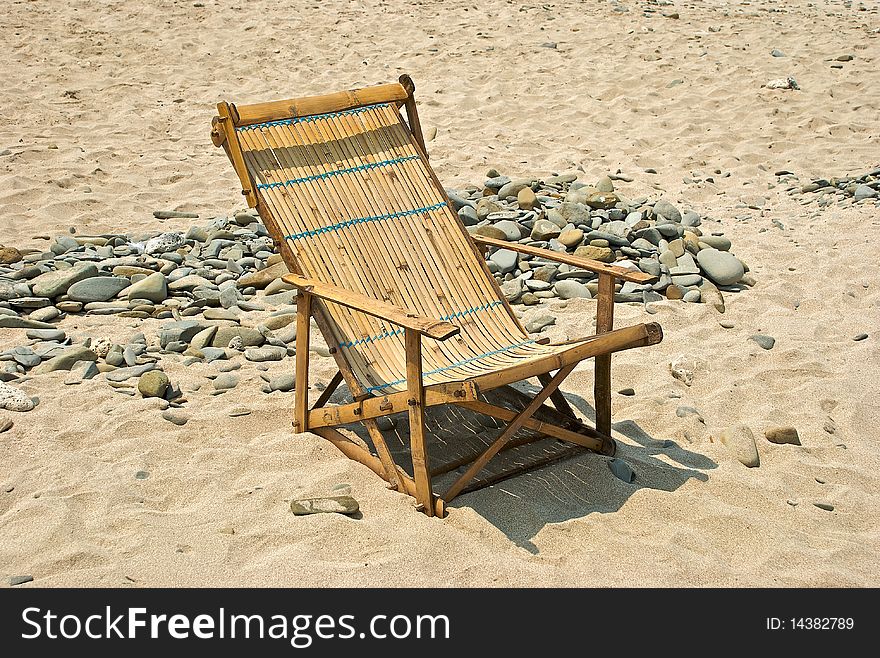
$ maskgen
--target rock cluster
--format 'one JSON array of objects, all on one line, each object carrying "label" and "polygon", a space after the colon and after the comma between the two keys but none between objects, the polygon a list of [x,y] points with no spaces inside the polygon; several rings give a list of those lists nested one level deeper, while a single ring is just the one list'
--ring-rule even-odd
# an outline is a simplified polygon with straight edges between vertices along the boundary
[{"label": "rock cluster", "polygon": [[[745,264],[731,252],[731,241],[719,232],[703,233],[701,216],[691,209],[681,209],[667,199],[627,198],[615,188],[614,179],[626,180],[619,176],[605,176],[591,185],[577,181],[577,174],[512,179],[492,169],[483,185],[447,191],[455,208],[471,234],[569,253],[656,276],[655,282],[641,286],[630,282],[618,284],[615,297],[618,302],[653,302],[663,297],[690,302],[709,302],[723,310],[723,298],[718,290],[738,290],[754,283]],[[597,276],[590,271],[500,248],[490,255],[488,265],[509,301],[531,306],[546,298],[591,298],[598,290]]]},{"label": "rock cluster", "polygon": [[[0,353],[0,383],[59,370],[68,371],[65,384],[78,384],[103,372],[108,383],[122,392],[180,402],[183,394],[162,371],[162,355],[177,354],[185,363],[223,361],[240,356],[255,362],[278,361],[294,354],[295,330],[295,292],[279,278],[288,272],[264,226],[251,213],[241,212],[186,231],[134,236],[119,234],[81,237],[74,234],[57,237],[47,251],[0,247],[0,328],[24,328],[29,342]],[[139,332],[119,344],[102,337],[72,337],[52,323],[72,314],[113,315],[140,320],[166,320],[152,336]],[[11,410],[27,410],[35,404],[22,391],[0,390],[3,406]],[[223,372],[212,382],[215,394],[233,388],[239,380],[230,372]],[[266,377],[265,392],[293,389],[293,377]],[[137,389],[122,382],[138,377]]]},{"label": "rock cluster", "polygon": [[845,207],[855,205],[874,206],[880,208],[880,166],[860,175],[814,179],[809,183],[803,185],[797,184],[790,172],[785,171],[777,172],[779,178],[791,179],[792,184],[787,188],[788,194],[804,196],[803,205],[814,203],[823,208],[832,205]]}]

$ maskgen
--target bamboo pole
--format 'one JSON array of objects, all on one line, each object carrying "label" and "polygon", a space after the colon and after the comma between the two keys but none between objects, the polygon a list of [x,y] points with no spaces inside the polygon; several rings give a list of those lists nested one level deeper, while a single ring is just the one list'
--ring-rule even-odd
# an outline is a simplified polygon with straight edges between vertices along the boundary
[{"label": "bamboo pole", "polygon": [[[610,436],[611,432],[611,353],[596,356],[595,362],[594,393],[596,416],[596,428],[601,433]],[[599,279],[596,325],[596,331],[597,335],[611,332],[613,328],[614,295],[614,275],[600,274]]]},{"label": "bamboo pole", "polygon": [[312,295],[307,292],[300,291],[297,300],[297,309],[296,324],[297,332],[295,342],[296,351],[295,360],[295,394],[294,398],[295,412],[294,426],[297,432],[304,432],[309,430],[308,417],[308,379],[310,323]]},{"label": "bamboo pole", "polygon": [[405,334],[407,389],[410,397],[409,404],[410,444],[414,477],[416,485],[416,499],[429,516],[433,516],[434,510],[433,493],[431,489],[431,477],[428,469],[424,427],[425,394],[422,379],[421,350],[421,334],[411,329],[406,329]]}]

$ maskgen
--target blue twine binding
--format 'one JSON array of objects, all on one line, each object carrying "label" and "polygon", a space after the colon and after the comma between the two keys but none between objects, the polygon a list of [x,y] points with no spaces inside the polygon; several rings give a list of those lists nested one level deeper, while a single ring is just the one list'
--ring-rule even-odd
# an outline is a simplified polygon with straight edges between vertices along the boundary
[{"label": "blue twine binding", "polygon": [[[462,366],[477,360],[481,359],[531,344],[535,343],[535,340],[529,340],[515,344],[460,361],[447,366],[424,372],[422,376],[435,374]],[[368,393],[371,393],[406,382],[406,379],[399,379],[392,382],[369,387],[364,390]]]},{"label": "blue twine binding", "polygon": [[293,125],[298,123],[309,122],[326,119],[331,119],[346,115],[354,115],[369,111],[373,109],[377,109],[389,107],[389,103],[373,105],[343,111],[313,115],[260,123],[240,127],[236,127],[236,131],[245,131],[284,125]]}]

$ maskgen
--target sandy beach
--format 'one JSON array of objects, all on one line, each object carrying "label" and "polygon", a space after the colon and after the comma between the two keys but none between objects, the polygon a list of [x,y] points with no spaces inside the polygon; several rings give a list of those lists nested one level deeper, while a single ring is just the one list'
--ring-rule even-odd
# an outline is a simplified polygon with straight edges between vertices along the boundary
[{"label": "sandy beach", "polygon": [[[29,586],[254,586],[877,587],[880,583],[880,453],[874,422],[880,413],[880,208],[872,203],[818,205],[810,196],[788,191],[817,179],[860,174],[880,166],[880,11],[873,2],[694,0],[690,2],[431,2],[419,5],[391,0],[292,2],[49,0],[10,3],[0,19],[7,52],[0,92],[0,245],[45,251],[58,235],[183,231],[245,208],[237,178],[224,153],[210,144],[210,122],[221,99],[241,104],[336,91],[412,76],[432,164],[445,187],[481,186],[490,167],[510,177],[576,172],[588,184],[611,172],[632,179],[614,184],[627,197],[665,198],[703,216],[703,232],[724,232],[756,284],[725,296],[724,314],[707,304],[659,301],[652,316],[640,304],[617,304],[616,327],[653,320],[663,325],[664,342],[613,357],[613,408],[618,454],[637,474],[632,484],[614,477],[604,457],[587,453],[456,499],[446,519],[429,518],[413,510],[413,502],[314,434],[292,434],[293,393],[263,393],[263,372],[246,363],[236,389],[220,395],[189,393],[184,426],[163,419],[159,399],[120,395],[100,376],[69,387],[62,371],[11,381],[40,402],[31,412],[0,411],[14,426],[0,434],[0,584],[23,573],[34,576]],[[122,342],[137,332],[155,336],[164,320],[70,313],[56,324],[70,335]],[[361,519],[330,513],[295,518],[290,499],[328,494],[343,484],[360,503]],[[574,299],[564,308],[542,305],[557,316],[551,339],[593,334],[594,300]],[[747,469],[718,438],[724,429],[743,424],[755,435],[761,466]],[[184,391],[205,381],[214,366],[168,360],[164,370]],[[584,362],[562,387],[580,409],[592,403],[592,362]],[[802,445],[774,445],[763,436],[773,426],[795,426]],[[26,343],[24,329],[0,329],[0,352]],[[326,382],[336,372],[332,358],[315,357],[312,378]],[[677,358],[694,364],[689,387],[669,372]],[[199,219],[156,219],[156,209],[198,213]],[[771,90],[764,84],[790,75],[801,89]],[[268,364],[272,376],[293,370],[293,358]],[[776,338],[770,351],[749,338],[757,333]]]}]

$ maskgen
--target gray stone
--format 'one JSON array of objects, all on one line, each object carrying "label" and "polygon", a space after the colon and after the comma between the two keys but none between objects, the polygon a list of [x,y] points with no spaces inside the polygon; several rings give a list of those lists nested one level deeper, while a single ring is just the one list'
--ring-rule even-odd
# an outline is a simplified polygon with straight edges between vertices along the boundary
[{"label": "gray stone", "polygon": [[765,438],[770,442],[776,444],[788,444],[800,446],[801,443],[797,429],[791,426],[768,427],[764,432]]},{"label": "gray stone", "polygon": [[214,379],[213,384],[214,389],[219,391],[233,389],[239,382],[239,377],[231,372],[223,373],[219,375]]},{"label": "gray stone", "polygon": [[766,350],[770,350],[774,347],[775,343],[775,339],[769,335],[759,334],[754,335],[750,336],[750,340],[752,340],[756,343],[762,348]]},{"label": "gray stone", "polygon": [[54,298],[67,292],[70,287],[77,282],[92,277],[97,276],[98,272],[97,268],[94,264],[86,262],[80,262],[71,267],[42,274],[31,280],[30,285],[33,295],[40,297]]},{"label": "gray stone", "polygon": [[759,467],[760,461],[754,437],[752,432],[748,426],[741,424],[726,428],[720,432],[719,439],[741,463],[748,467]]},{"label": "gray stone", "polygon": [[207,320],[225,320],[239,322],[240,320],[239,314],[237,311],[230,308],[206,308],[201,315]]},{"label": "gray stone", "polygon": [[534,223],[531,234],[532,239],[541,241],[545,241],[560,236],[560,227],[548,220],[539,220]]},{"label": "gray stone", "polygon": [[554,210],[549,212],[555,212],[559,214],[566,223],[570,223],[575,225],[582,224],[586,224],[591,221],[590,208],[581,203],[563,202]]},{"label": "gray stone", "polygon": [[705,235],[698,238],[699,242],[711,248],[721,251],[729,251],[732,245],[731,241],[727,238],[723,236],[717,236]]},{"label": "gray stone", "polygon": [[98,301],[106,301],[111,299],[130,285],[129,279],[123,277],[109,276],[95,276],[77,282],[70,286],[66,294],[73,300],[86,303]]},{"label": "gray stone", "polygon": [[347,515],[356,514],[359,510],[358,502],[350,496],[332,496],[317,498],[300,499],[291,501],[290,508],[294,515],[307,515],[319,513],[337,513]]},{"label": "gray stone", "polygon": [[499,199],[505,199],[509,197],[516,197],[519,192],[524,188],[530,186],[531,182],[530,180],[522,179],[515,179],[507,183],[498,190],[498,195]]},{"label": "gray stone", "polygon": [[555,324],[556,320],[553,316],[545,314],[534,317],[525,324],[525,329],[530,333],[536,333],[548,326]]},{"label": "gray stone", "polygon": [[495,223],[494,227],[504,232],[507,241],[518,241],[522,236],[522,232],[520,226],[517,222],[509,220],[502,220]]},{"label": "gray stone", "polygon": [[216,332],[211,342],[211,346],[224,348],[229,346],[230,342],[235,338],[238,338],[242,347],[258,347],[264,344],[265,338],[263,334],[257,329],[248,327],[218,327]]},{"label": "gray stone", "polygon": [[176,425],[181,426],[185,425],[189,419],[188,415],[180,410],[174,409],[169,409],[162,412],[162,418]]},{"label": "gray stone", "polygon": [[168,295],[167,285],[165,276],[160,272],[156,272],[133,284],[127,290],[127,296],[129,300],[136,299],[145,299],[157,303],[164,301]]},{"label": "gray stone", "polygon": [[703,277],[699,275],[689,274],[681,275],[672,276],[672,284],[682,287],[698,286],[703,282]]},{"label": "gray stone", "polygon": [[697,254],[697,262],[707,277],[717,285],[731,285],[739,281],[744,274],[744,268],[741,262],[734,256],[728,252],[710,248],[700,250]]},{"label": "gray stone", "polygon": [[476,209],[468,205],[459,209],[458,214],[459,218],[461,219],[465,226],[472,226],[477,224],[479,220]]},{"label": "gray stone", "polygon": [[137,387],[139,391],[144,398],[154,397],[159,398],[163,397],[170,384],[170,380],[166,374],[160,370],[153,370],[147,372],[140,376]]},{"label": "gray stone", "polygon": [[76,385],[87,379],[91,379],[96,376],[99,372],[95,362],[89,361],[79,361],[72,366],[68,375],[63,382],[67,385]]},{"label": "gray stone", "polygon": [[287,356],[287,351],[286,347],[272,346],[271,345],[258,348],[253,348],[245,350],[245,358],[250,361],[256,362],[277,361],[282,359]]},{"label": "gray stone", "polygon": [[155,363],[148,363],[131,367],[118,368],[106,374],[106,379],[110,382],[122,382],[134,377],[138,377],[147,372],[153,370],[157,367]]},{"label": "gray stone", "polygon": [[273,378],[269,382],[269,387],[271,391],[276,391],[287,392],[295,389],[295,373],[291,372],[279,375]]},{"label": "gray stone", "polygon": [[519,277],[505,282],[500,285],[501,290],[508,302],[514,302],[518,300],[523,293],[523,284],[521,279]]},{"label": "gray stone", "polygon": [[825,511],[834,511],[835,507],[831,504],[826,502],[813,502],[814,506]]},{"label": "gray stone", "polygon": [[636,477],[635,473],[628,463],[623,460],[618,458],[609,460],[608,464],[611,471],[617,478],[627,483],[632,483]]},{"label": "gray stone", "polygon": [[697,303],[701,302],[702,295],[699,289],[693,289],[687,291],[683,296],[683,301],[690,303]]},{"label": "gray stone", "polygon": [[859,333],[853,337],[853,341],[858,342],[865,340],[869,337],[867,333]]},{"label": "gray stone", "polygon": [[553,288],[555,294],[562,299],[582,298],[589,299],[593,297],[586,285],[574,280],[562,280],[557,282]]},{"label": "gray stone", "polygon": [[660,215],[675,222],[680,222],[682,218],[680,211],[671,203],[665,199],[661,199],[654,204],[654,211],[655,215]]},{"label": "gray stone", "polygon": [[218,360],[224,360],[228,358],[226,348],[210,347],[205,346],[199,349],[205,361],[209,363]]},{"label": "gray stone", "polygon": [[867,185],[858,185],[854,191],[854,199],[857,201],[864,199],[874,198],[878,196],[878,191],[872,188]]},{"label": "gray stone", "polygon": [[701,218],[699,214],[691,210],[687,210],[682,214],[681,225],[689,227],[695,227],[700,226],[701,222]]},{"label": "gray stone", "polygon": [[196,320],[183,320],[165,324],[160,327],[159,338],[160,347],[165,349],[169,343],[178,342],[188,343],[197,335],[205,329],[205,326]]},{"label": "gray stone", "polygon": [[213,283],[204,277],[194,274],[190,274],[174,280],[167,284],[168,290],[173,292],[186,291],[190,291],[197,287],[206,287],[210,288],[215,287]]},{"label": "gray stone", "polygon": [[9,579],[9,586],[15,586],[34,581],[33,575],[20,575],[18,576],[11,576]]},{"label": "gray stone", "polygon": [[519,256],[517,252],[507,249],[498,249],[490,256],[490,260],[496,264],[502,274],[514,271],[517,267]]},{"label": "gray stone", "polygon": [[62,341],[66,339],[66,334],[63,330],[57,329],[29,329],[25,334],[27,338],[35,340],[50,341]]},{"label": "gray stone", "polygon": [[57,318],[61,315],[61,311],[54,306],[46,306],[48,307],[41,308],[34,311],[29,314],[29,319],[42,322],[49,322]]},{"label": "gray stone", "polygon": [[82,345],[75,345],[64,349],[61,353],[45,362],[33,369],[32,373],[36,375],[61,370],[70,370],[73,365],[80,361],[96,361],[98,357],[91,349]]}]

